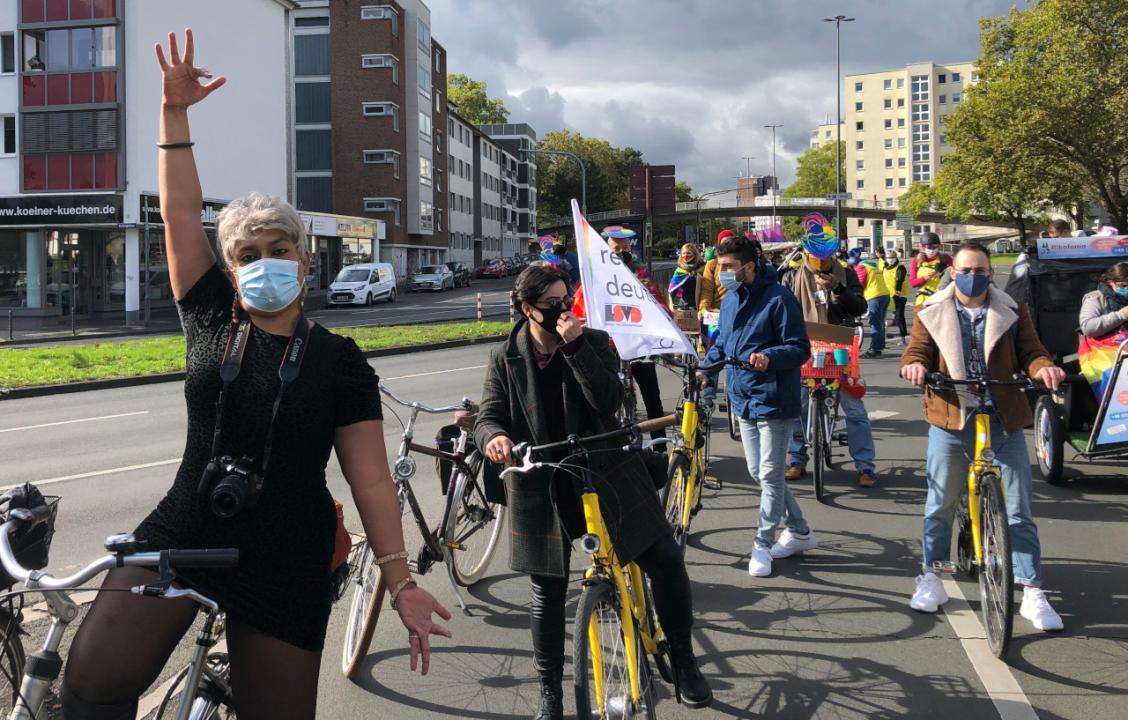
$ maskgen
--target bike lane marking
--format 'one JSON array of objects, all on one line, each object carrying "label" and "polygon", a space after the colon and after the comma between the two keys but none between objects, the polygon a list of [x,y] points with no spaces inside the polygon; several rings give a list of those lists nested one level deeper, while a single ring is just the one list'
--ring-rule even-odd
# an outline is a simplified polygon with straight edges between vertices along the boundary
[{"label": "bike lane marking", "polygon": [[483,365],[472,366],[419,373],[385,378],[382,379],[389,381],[416,378],[436,375],[453,373],[467,371],[484,369],[489,366]]},{"label": "bike lane marking", "polygon": [[943,605],[944,611],[968,658],[999,714],[1000,720],[1038,720],[1038,715],[1008,666],[992,653],[987,643],[985,631],[977,616],[972,610],[958,583],[950,578],[944,578],[943,583],[949,597],[949,602]]},{"label": "bike lane marking", "polygon": [[114,419],[149,414],[148,410],[138,411],[101,416],[68,420],[17,427],[7,428],[0,428],[0,434],[4,433],[54,427],[65,425]]},{"label": "bike lane marking", "polygon": [[[173,464],[180,463],[182,458],[175,458],[166,460],[94,471],[33,481],[33,484],[38,486],[107,475],[165,466]],[[0,490],[6,490],[23,484],[22,483],[15,485],[11,485],[0,488]]]}]

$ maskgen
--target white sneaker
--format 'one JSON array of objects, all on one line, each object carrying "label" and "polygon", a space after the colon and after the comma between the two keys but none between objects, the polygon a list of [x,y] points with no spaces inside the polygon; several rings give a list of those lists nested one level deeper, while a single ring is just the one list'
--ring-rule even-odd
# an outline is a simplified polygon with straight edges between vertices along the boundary
[{"label": "white sneaker", "polygon": [[785,529],[778,540],[770,549],[771,556],[777,559],[789,557],[815,548],[817,544],[814,532],[810,530],[804,535],[793,534],[790,529]]},{"label": "white sneaker", "polygon": [[916,578],[916,589],[910,602],[910,607],[918,612],[931,613],[937,612],[940,606],[949,600],[940,578],[935,573],[924,573]]},{"label": "white sneaker", "polygon": [[1056,632],[1063,630],[1063,622],[1059,614],[1052,608],[1044,591],[1040,588],[1027,586],[1024,590],[1020,611],[1020,615],[1030,621],[1039,630],[1050,632]]},{"label": "white sneaker", "polygon": [[748,568],[749,574],[754,577],[765,577],[770,575],[772,570],[772,557],[768,549],[756,543],[752,550]]}]

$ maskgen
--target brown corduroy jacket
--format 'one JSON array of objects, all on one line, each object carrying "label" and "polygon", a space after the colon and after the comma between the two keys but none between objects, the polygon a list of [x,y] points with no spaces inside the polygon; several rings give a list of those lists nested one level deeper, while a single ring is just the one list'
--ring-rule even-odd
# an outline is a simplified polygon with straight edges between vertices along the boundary
[{"label": "brown corduroy jacket", "polygon": [[[1011,380],[1016,372],[1023,371],[1033,378],[1044,368],[1054,364],[1039,339],[1026,306],[993,286],[989,290],[984,342],[986,350],[988,377],[998,380]],[[901,368],[918,361],[931,372],[941,372],[955,379],[968,379],[961,335],[961,327],[954,300],[955,286],[951,284],[930,297],[915,318],[909,343],[901,359]],[[945,391],[937,392],[926,386],[924,396],[924,419],[932,425],[950,430],[962,430],[969,408],[964,393]],[[1015,431],[1033,424],[1033,415],[1025,394],[1016,387],[992,388],[991,395],[1007,432]]]}]

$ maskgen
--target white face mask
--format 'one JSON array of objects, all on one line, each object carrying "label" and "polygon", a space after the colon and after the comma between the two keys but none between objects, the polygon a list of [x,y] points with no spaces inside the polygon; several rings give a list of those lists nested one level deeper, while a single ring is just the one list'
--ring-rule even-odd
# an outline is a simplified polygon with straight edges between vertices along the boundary
[{"label": "white face mask", "polygon": [[930,259],[934,258],[939,254],[939,250],[935,248],[925,248],[923,251],[926,258]]}]

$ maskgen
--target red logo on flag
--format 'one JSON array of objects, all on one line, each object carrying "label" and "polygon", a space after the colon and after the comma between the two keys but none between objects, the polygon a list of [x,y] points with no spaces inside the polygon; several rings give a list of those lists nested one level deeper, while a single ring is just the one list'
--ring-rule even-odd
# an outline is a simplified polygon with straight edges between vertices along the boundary
[{"label": "red logo on flag", "polygon": [[619,323],[640,324],[642,320],[642,312],[640,308],[636,306],[613,304],[608,304],[604,306],[605,308],[605,321]]}]

